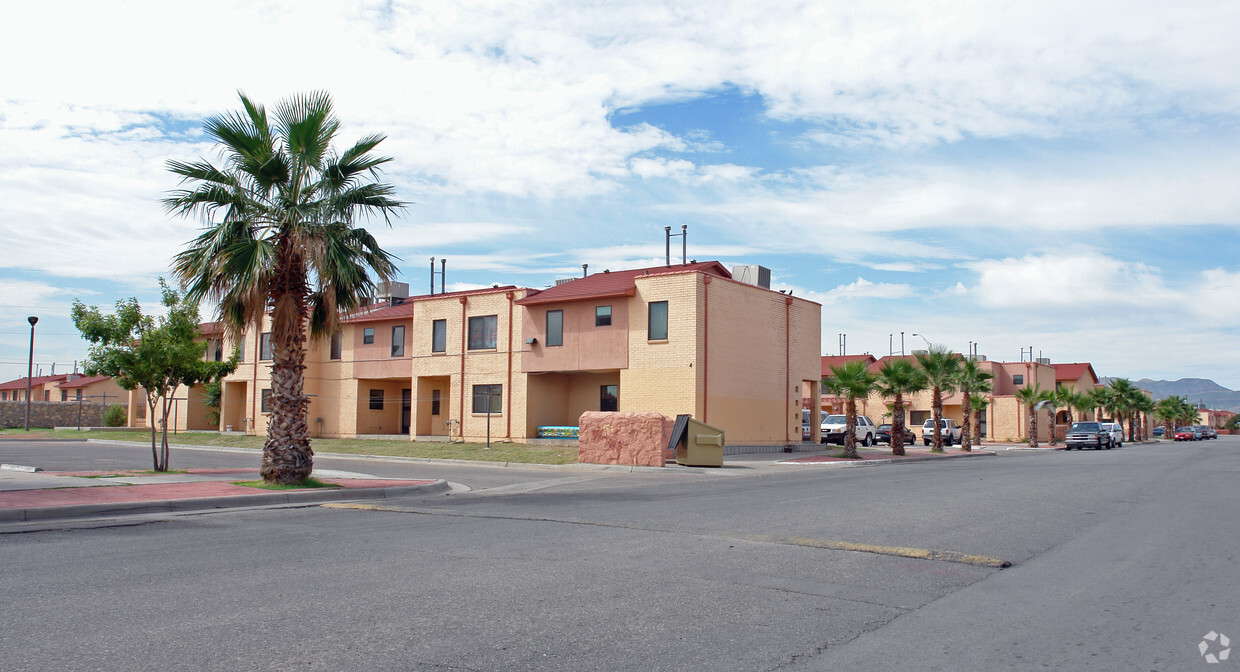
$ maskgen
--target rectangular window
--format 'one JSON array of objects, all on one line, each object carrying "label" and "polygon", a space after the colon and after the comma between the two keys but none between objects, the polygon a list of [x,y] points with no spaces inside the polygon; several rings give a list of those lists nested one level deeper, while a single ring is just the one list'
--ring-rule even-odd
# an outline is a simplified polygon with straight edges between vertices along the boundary
[{"label": "rectangular window", "polygon": [[1024,385],[1024,374],[1017,374],[1013,376],[1013,385]]},{"label": "rectangular window", "polygon": [[397,325],[392,327],[391,357],[403,357],[405,350],[405,329],[404,325]]},{"label": "rectangular window", "polygon": [[333,360],[338,360],[342,358],[342,349],[343,341],[342,332],[336,331],[331,335],[329,358]]},{"label": "rectangular window", "polygon": [[374,328],[365,328],[363,332],[363,344],[374,344]]},{"label": "rectangular window", "polygon": [[609,411],[613,412],[618,410],[618,385],[602,385],[601,389],[600,410],[605,412]]},{"label": "rectangular window", "polygon": [[50,391],[45,390],[43,394],[43,400],[45,401],[49,401],[50,399]]},{"label": "rectangular window", "polygon": [[262,389],[260,392],[260,411],[263,413],[271,413],[271,389]]},{"label": "rectangular window", "polygon": [[473,385],[473,413],[480,414],[489,412],[492,413],[502,413],[502,385]]},{"label": "rectangular window", "polygon": [[446,320],[442,319],[432,321],[432,353],[442,353],[446,352]]},{"label": "rectangular window", "polygon": [[563,346],[563,310],[549,310],[546,314],[546,339],[545,346]]},{"label": "rectangular window", "polygon": [[659,302],[651,302],[648,306],[648,340],[667,340],[668,336],[668,301],[661,301]]},{"label": "rectangular window", "polygon": [[271,360],[273,359],[271,342],[271,332],[260,334],[260,361]]},{"label": "rectangular window", "polygon": [[239,355],[239,362],[246,362],[246,342],[244,334],[243,336],[239,337],[238,343]]},{"label": "rectangular window", "polygon": [[383,410],[384,406],[384,390],[380,389],[370,389],[369,394],[369,410]]},{"label": "rectangular window", "polygon": [[223,338],[219,339],[211,339],[209,342],[209,355],[214,361],[219,362],[223,361]]},{"label": "rectangular window", "polygon": [[61,401],[63,402],[68,400],[68,394],[67,390],[61,390]]},{"label": "rectangular window", "polygon": [[468,323],[468,350],[494,349],[497,347],[497,315],[470,317]]},{"label": "rectangular window", "polygon": [[440,390],[432,390],[431,399],[431,415],[436,416],[440,415],[441,401],[441,394]]},{"label": "rectangular window", "polygon": [[83,394],[83,390],[79,388],[79,389],[76,390],[75,398],[79,400],[82,399]]},{"label": "rectangular window", "polygon": [[596,307],[595,326],[597,327],[610,326],[612,323],[612,309],[610,305]]}]

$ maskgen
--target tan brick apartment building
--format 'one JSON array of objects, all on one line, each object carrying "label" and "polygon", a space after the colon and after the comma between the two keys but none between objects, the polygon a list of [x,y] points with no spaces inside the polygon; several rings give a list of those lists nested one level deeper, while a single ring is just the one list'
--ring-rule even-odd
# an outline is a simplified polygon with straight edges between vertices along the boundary
[{"label": "tan brick apartment building", "polygon": [[[599,273],[566,281],[543,290],[512,286],[410,297],[391,296],[390,302],[345,318],[338,335],[309,345],[304,391],[310,398],[308,425],[312,436],[333,437],[396,435],[419,439],[481,439],[489,433],[493,440],[537,440],[540,428],[575,425],[585,410],[654,411],[671,417],[685,413],[726,430],[729,445],[799,444],[802,398],[819,396],[820,304],[735,280],[719,262],[696,263]],[[268,341],[264,330],[252,326],[236,343],[244,361],[223,383],[220,428],[263,434],[269,416],[262,401],[270,388]],[[234,344],[211,327],[209,358],[230,351]],[[187,410],[176,421],[184,426],[206,424]],[[192,393],[188,407],[202,406]]]}]

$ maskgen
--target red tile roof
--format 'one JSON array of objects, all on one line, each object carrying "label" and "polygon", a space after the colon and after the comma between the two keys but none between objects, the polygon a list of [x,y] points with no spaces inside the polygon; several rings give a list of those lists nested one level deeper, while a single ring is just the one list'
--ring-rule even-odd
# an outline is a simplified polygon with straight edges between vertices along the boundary
[{"label": "red tile roof", "polygon": [[110,380],[112,377],[100,375],[101,376],[81,377],[73,380],[60,383],[59,388],[64,389],[83,388],[99,382]]},{"label": "red tile roof", "polygon": [[[68,379],[69,374],[59,374],[61,375],[39,376],[34,377],[29,381],[32,387],[43,385],[49,383],[55,383],[64,381]],[[17,389],[26,389],[27,381],[25,377],[0,384],[0,389],[4,390]]]},{"label": "red tile roof", "polygon": [[636,281],[638,277],[695,272],[705,273],[728,279],[732,276],[718,261],[711,261],[669,266],[662,266],[597,273],[539,291],[532,292],[515,303],[522,305],[533,305],[632,296],[636,293]]},{"label": "red tile roof", "polygon": [[1088,372],[1095,385],[1099,380],[1090,363],[1055,363],[1053,366],[1055,370],[1055,377],[1056,381],[1079,380]]},{"label": "red tile roof", "polygon": [[862,360],[866,361],[868,366],[872,368],[876,360],[872,355],[866,354],[861,355],[821,356],[821,375],[826,378],[832,375],[831,366],[840,366],[851,361]]}]

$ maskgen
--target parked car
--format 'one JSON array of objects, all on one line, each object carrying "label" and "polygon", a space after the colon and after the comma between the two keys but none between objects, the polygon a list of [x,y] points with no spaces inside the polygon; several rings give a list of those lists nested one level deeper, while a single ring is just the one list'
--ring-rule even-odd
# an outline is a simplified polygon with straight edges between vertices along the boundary
[{"label": "parked car", "polygon": [[[824,417],[821,426],[821,443],[843,444],[845,435],[846,415],[829,415]],[[855,441],[865,446],[871,446],[875,443],[876,426],[868,417],[859,415],[856,419],[856,426],[854,432]]]},{"label": "parked car", "polygon": [[[875,438],[876,443],[891,445],[891,434],[892,424],[882,424],[877,427]],[[913,445],[916,441],[916,437],[912,431],[906,426],[903,429],[903,445]]]},{"label": "parked car", "polygon": [[1112,443],[1115,447],[1122,447],[1124,436],[1124,429],[1122,423],[1114,422],[1102,422],[1102,427],[1110,434]]},{"label": "parked car", "polygon": [[1066,450],[1092,448],[1096,450],[1111,449],[1114,444],[1109,430],[1105,428],[1103,424],[1114,424],[1112,423],[1088,422],[1077,422],[1072,424],[1065,438],[1065,444]]},{"label": "parked car", "polygon": [[1204,425],[1195,425],[1194,428],[1198,430],[1199,436],[1203,439],[1217,439],[1217,432],[1208,426]]},{"label": "parked car", "polygon": [[1174,441],[1193,441],[1197,440],[1197,432],[1191,427],[1179,427],[1175,429],[1174,436]]},{"label": "parked car", "polygon": [[1165,433],[1164,427],[1160,426],[1154,428],[1152,434],[1156,437],[1164,437]]},{"label": "parked car", "polygon": [[[949,446],[960,442],[962,438],[962,428],[954,419],[944,418],[941,421],[941,432],[943,444]],[[927,419],[923,424],[921,432],[923,443],[927,446],[931,445],[933,439],[934,423],[933,419]]]}]

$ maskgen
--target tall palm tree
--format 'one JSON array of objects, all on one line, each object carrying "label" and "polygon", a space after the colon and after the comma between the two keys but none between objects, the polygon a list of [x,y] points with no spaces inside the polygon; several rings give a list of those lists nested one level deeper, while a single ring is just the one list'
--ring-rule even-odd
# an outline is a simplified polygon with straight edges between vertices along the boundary
[{"label": "tall palm tree", "polygon": [[1105,410],[1110,408],[1111,400],[1111,394],[1108,387],[1096,387],[1088,392],[1087,395],[1090,402],[1090,409],[1094,411],[1094,421],[1102,421]]},{"label": "tall palm tree", "polygon": [[1068,410],[1069,420],[1069,426],[1071,423],[1071,405],[1073,401],[1074,391],[1070,388],[1064,386],[1053,391],[1048,391],[1047,399],[1051,413],[1050,425],[1051,431],[1051,435],[1049,445],[1053,446],[1057,445],[1057,438],[1056,434],[1057,426],[1057,418],[1058,410],[1063,408]]},{"label": "tall palm tree", "polygon": [[833,375],[829,378],[828,383],[832,392],[845,397],[845,409],[846,419],[844,445],[844,458],[857,459],[855,433],[857,412],[855,400],[859,397],[868,397],[874,388],[876,377],[869,369],[868,365],[863,360],[853,360],[842,365],[830,367]]},{"label": "tall palm tree", "polygon": [[1068,390],[1067,401],[1067,405],[1070,411],[1076,411],[1078,421],[1085,421],[1085,415],[1086,411],[1092,410],[1094,406],[1089,394],[1073,390]]},{"label": "tall palm tree", "polygon": [[962,434],[961,451],[971,452],[973,436],[972,427],[973,420],[972,413],[972,397],[978,393],[989,393],[992,389],[993,374],[979,366],[974,359],[969,358],[961,361],[957,375],[957,384],[962,394]]},{"label": "tall palm tree", "polygon": [[1036,383],[1032,386],[1027,386],[1018,390],[1015,395],[1027,408],[1028,418],[1029,447],[1034,448],[1038,447],[1037,432],[1037,404],[1047,400],[1050,392],[1041,389],[1040,384]]},{"label": "tall palm tree", "polygon": [[909,359],[887,359],[878,374],[876,389],[885,397],[893,398],[892,414],[891,447],[892,455],[904,455],[904,437],[905,425],[904,394],[911,394],[924,390],[927,385],[921,370],[914,366]]},{"label": "tall palm tree", "polygon": [[943,452],[941,425],[943,410],[943,394],[955,392],[956,386],[956,373],[960,365],[960,358],[943,346],[931,345],[927,353],[914,355],[920,365],[932,392],[932,416],[934,424],[932,438],[932,452]]},{"label": "tall palm tree", "polygon": [[338,312],[356,309],[375,290],[375,280],[390,280],[397,272],[395,261],[365,229],[355,225],[361,217],[380,216],[386,221],[404,205],[393,199],[394,187],[377,180],[379,167],[391,160],[371,153],[385,137],[372,133],[338,154],[332,146],[339,127],[330,96],[322,92],[296,96],[278,104],[272,115],[241,93],[242,110],[210,118],[203,124],[206,134],[215,141],[224,163],[168,161],[168,170],[181,177],[182,188],[172,191],[163,203],[171,214],[202,219],[204,231],[174,258],[173,270],[191,301],[212,300],[218,303],[220,317],[234,335],[271,312],[271,414],[260,472],[266,482],[295,483],[310,475],[313,459],[306,424],[307,398],[302,390],[307,333],[314,339],[334,331]]},{"label": "tall palm tree", "polygon": [[1147,433],[1147,427],[1149,416],[1156,408],[1155,403],[1151,397],[1141,392],[1135,399],[1134,408],[1138,416],[1138,440],[1144,441],[1148,438]]},{"label": "tall palm tree", "polygon": [[1135,418],[1138,402],[1137,398],[1145,394],[1127,379],[1117,378],[1110,381],[1109,390],[1118,416],[1127,419],[1128,427],[1128,441],[1135,441]]},{"label": "tall palm tree", "polygon": [[1164,430],[1164,438],[1169,439],[1173,438],[1173,426],[1179,419],[1182,413],[1182,409],[1181,404],[1188,403],[1176,395],[1171,397],[1166,397],[1158,402],[1155,407],[1155,417],[1163,424]]}]

